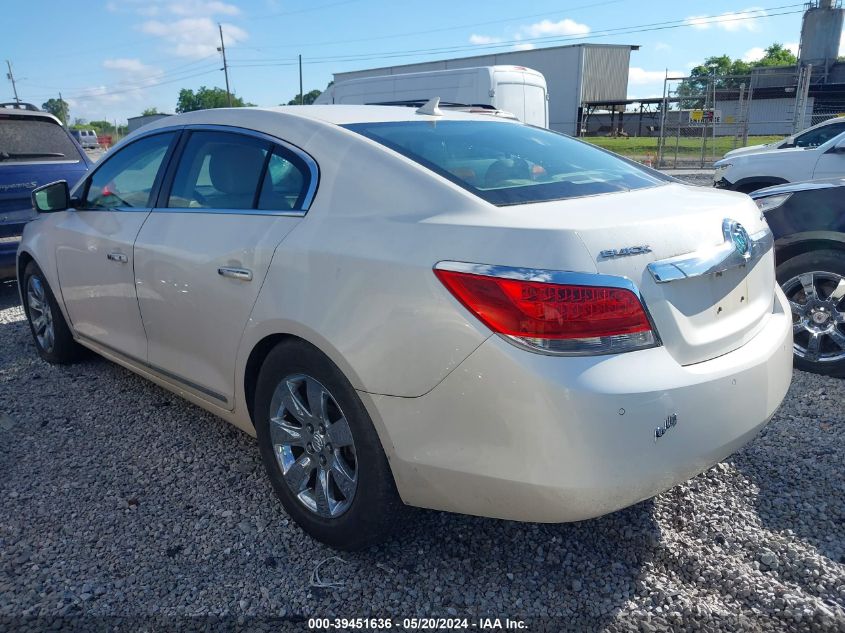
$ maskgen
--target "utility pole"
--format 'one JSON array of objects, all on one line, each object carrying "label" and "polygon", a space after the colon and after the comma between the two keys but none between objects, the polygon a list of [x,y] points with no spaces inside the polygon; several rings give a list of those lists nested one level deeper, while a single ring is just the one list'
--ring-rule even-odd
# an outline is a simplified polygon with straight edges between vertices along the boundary
[{"label": "utility pole", "polygon": [[15,79],[13,74],[11,62],[8,60],[6,60],[8,70],[7,77],[12,83],[15,101],[17,103],[21,103],[17,93]]},{"label": "utility pole", "polygon": [[298,57],[299,63],[299,76],[300,98],[300,105],[304,105],[303,83],[302,78],[302,56],[300,53]]},{"label": "utility pole", "polygon": [[64,125],[67,126],[67,113],[65,109],[65,103],[63,100],[61,92],[59,92],[59,103],[61,110],[61,120]]},{"label": "utility pole", "polygon": [[224,65],[222,69],[224,72],[226,86],[227,100],[228,106],[232,107],[232,100],[229,86],[228,71],[228,67],[226,59],[225,47],[223,37],[222,28],[222,24],[218,23],[220,38],[220,47],[217,49],[222,53],[223,63]]}]

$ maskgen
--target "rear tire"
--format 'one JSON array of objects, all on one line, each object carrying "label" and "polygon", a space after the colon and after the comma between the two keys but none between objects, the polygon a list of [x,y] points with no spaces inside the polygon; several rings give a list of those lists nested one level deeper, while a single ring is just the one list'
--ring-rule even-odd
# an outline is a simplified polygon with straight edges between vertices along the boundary
[{"label": "rear tire", "polygon": [[75,362],[83,356],[83,348],[75,341],[52,291],[41,270],[33,260],[26,266],[23,277],[22,297],[25,311],[36,348],[41,358],[52,364],[65,364]]},{"label": "rear tire", "polygon": [[371,420],[353,387],[337,367],[315,347],[301,340],[292,340],[278,344],[266,357],[258,377],[255,399],[255,424],[262,460],[275,491],[288,514],[312,537],[335,548],[346,550],[357,550],[383,542],[406,509],[396,490],[389,464]]},{"label": "rear tire", "polygon": [[845,284],[845,254],[840,251],[821,249],[800,254],[784,262],[776,268],[777,278],[791,304],[795,326],[794,343],[794,366],[800,370],[836,377],[845,377]]}]

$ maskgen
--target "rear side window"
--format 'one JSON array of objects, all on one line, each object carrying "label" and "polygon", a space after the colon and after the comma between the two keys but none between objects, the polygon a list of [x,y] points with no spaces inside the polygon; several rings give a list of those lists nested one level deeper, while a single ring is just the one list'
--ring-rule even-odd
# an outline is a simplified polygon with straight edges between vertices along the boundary
[{"label": "rear side window", "polygon": [[166,206],[172,208],[254,209],[257,194],[271,145],[268,141],[233,133],[200,131],[192,133],[183,151]]},{"label": "rear side window", "polygon": [[308,171],[303,161],[292,153],[276,146],[267,164],[267,168],[260,193],[258,208],[264,210],[287,210],[302,209],[309,181]]},{"label": "rear side window", "polygon": [[95,171],[91,177],[83,206],[87,209],[140,208],[147,208],[151,206],[150,196],[156,177],[175,133],[164,133],[143,138],[123,148],[107,159],[105,163]]},{"label": "rear side window", "polygon": [[80,162],[81,158],[74,144],[63,127],[53,122],[33,118],[4,116],[0,114],[0,163],[15,162],[35,162],[68,161]]},{"label": "rear side window", "polygon": [[447,120],[433,122],[423,121],[386,122],[351,124],[346,127],[402,154],[496,205],[524,204],[645,188],[665,184],[668,180],[656,173],[600,149],[551,131],[516,123]]}]

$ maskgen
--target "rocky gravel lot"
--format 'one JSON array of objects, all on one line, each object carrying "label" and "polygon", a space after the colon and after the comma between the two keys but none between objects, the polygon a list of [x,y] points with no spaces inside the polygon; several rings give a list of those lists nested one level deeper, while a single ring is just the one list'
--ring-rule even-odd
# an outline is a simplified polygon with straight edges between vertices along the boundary
[{"label": "rocky gravel lot", "polygon": [[754,442],[724,463],[650,501],[597,520],[565,525],[520,524],[419,510],[393,542],[358,554],[337,553],[305,537],[286,517],[262,471],[254,440],[201,410],[117,366],[96,357],[74,366],[55,368],[37,359],[13,284],[0,284],[0,630],[91,629],[306,629],[308,617],[414,616],[505,617],[524,619],[528,630],[698,630],[845,631],[845,493],[842,474],[845,451],[845,382],[797,372],[784,408]]}]

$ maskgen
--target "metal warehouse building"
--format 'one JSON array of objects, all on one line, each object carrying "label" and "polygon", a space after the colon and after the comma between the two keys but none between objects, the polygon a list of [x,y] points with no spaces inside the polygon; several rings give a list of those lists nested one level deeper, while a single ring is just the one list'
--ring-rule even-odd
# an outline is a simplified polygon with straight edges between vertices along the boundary
[{"label": "metal warehouse building", "polygon": [[623,100],[627,98],[628,73],[631,51],[640,47],[630,45],[579,44],[573,45],[507,52],[444,60],[385,67],[334,74],[334,81],[338,83],[346,80],[385,75],[498,65],[520,65],[537,70],[545,76],[549,97],[549,121],[552,129],[573,135],[577,134],[580,108],[583,102]]}]

